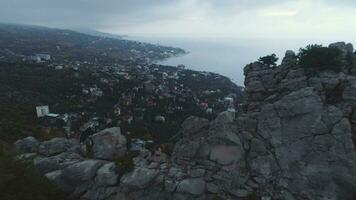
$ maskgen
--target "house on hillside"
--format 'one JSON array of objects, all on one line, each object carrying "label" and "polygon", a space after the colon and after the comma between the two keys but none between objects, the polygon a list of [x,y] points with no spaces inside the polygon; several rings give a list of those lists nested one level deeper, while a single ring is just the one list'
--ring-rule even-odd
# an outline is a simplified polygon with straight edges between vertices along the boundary
[{"label": "house on hillside", "polygon": [[45,106],[36,106],[36,113],[38,118],[44,117],[48,115],[49,113],[49,106],[47,105],[43,105]]}]

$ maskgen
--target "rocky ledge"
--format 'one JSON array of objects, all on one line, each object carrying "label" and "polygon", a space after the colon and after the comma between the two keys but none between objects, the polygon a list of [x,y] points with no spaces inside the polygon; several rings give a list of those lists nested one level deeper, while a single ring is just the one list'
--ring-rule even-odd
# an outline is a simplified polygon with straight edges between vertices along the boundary
[{"label": "rocky ledge", "polygon": [[[346,65],[339,71],[320,70],[311,74],[298,64],[298,59],[294,52],[288,51],[280,66],[272,67],[259,62],[250,64],[245,67],[245,86],[246,100],[237,114],[227,111],[220,114],[215,120],[211,121],[195,117],[188,118],[183,124],[180,133],[182,139],[176,144],[171,158],[159,152],[152,154],[147,151],[134,158],[135,169],[128,173],[120,172],[113,159],[116,155],[123,155],[126,151],[126,140],[120,133],[120,128],[111,128],[94,135],[91,160],[85,157],[85,147],[75,140],[71,139],[56,138],[49,141],[39,142],[33,138],[26,138],[15,143],[19,151],[23,153],[20,157],[34,160],[35,165],[39,172],[55,182],[72,198],[99,200],[152,199],[257,199],[270,200],[274,199],[293,200],[353,200],[356,196],[356,158],[355,147],[352,139],[356,133],[356,64]],[[340,49],[343,53],[339,59],[349,59],[356,61],[351,44],[335,43],[330,46]]]}]

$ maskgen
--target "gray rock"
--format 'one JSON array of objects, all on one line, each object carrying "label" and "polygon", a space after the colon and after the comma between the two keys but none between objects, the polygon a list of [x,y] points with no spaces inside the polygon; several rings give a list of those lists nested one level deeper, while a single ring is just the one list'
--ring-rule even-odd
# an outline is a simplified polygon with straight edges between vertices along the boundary
[{"label": "gray rock", "polygon": [[58,170],[56,171],[50,172],[46,174],[45,173],[45,177],[54,182],[58,187],[60,189],[66,193],[68,194],[74,191],[75,190],[75,186],[70,183],[66,182],[63,178],[63,172],[62,170]]},{"label": "gray rock", "polygon": [[46,156],[50,156],[62,153],[68,151],[77,151],[80,147],[79,141],[74,139],[57,138],[54,138],[52,139],[44,142],[43,141],[39,147],[39,153]]},{"label": "gray rock", "polygon": [[156,170],[144,168],[135,168],[134,171],[123,175],[120,181],[123,186],[131,188],[142,189],[150,185],[158,175],[159,172]]},{"label": "gray rock", "polygon": [[69,180],[75,182],[81,182],[90,180],[95,176],[98,169],[102,166],[103,162],[98,160],[84,160],[86,161],[82,161],[69,166],[64,169],[63,170],[63,177],[67,180]]},{"label": "gray rock", "polygon": [[91,137],[93,141],[93,145],[92,150],[93,150],[94,158],[98,159],[111,160],[116,159],[114,158],[120,157],[126,154],[127,150],[126,143],[126,139],[121,133],[121,131],[119,127],[112,127],[114,128],[109,128],[99,132],[95,134]]},{"label": "gray rock", "polygon": [[314,93],[313,88],[303,88],[303,89],[293,92],[285,96],[282,101],[275,103],[275,105],[279,115],[283,117],[291,116],[295,116],[315,111],[320,111],[321,109],[322,103],[319,96]]},{"label": "gray rock", "polygon": [[235,118],[235,115],[236,113],[232,111],[225,111],[221,113],[220,113],[214,121],[214,123],[218,123],[216,124],[222,123],[226,123],[233,122]]},{"label": "gray rock", "polygon": [[177,192],[183,193],[187,193],[193,195],[202,195],[205,190],[206,182],[202,179],[196,178],[198,179],[186,179],[180,182],[177,189]]},{"label": "gray rock", "polygon": [[110,163],[105,164],[100,168],[98,169],[97,174],[95,178],[95,183],[100,186],[104,186],[104,187],[116,185],[118,181],[118,176],[115,164],[112,162]]},{"label": "gray rock", "polygon": [[222,165],[225,165],[232,164],[237,161],[241,159],[242,155],[242,153],[240,149],[235,146],[231,146],[219,145],[212,147],[212,149],[210,155],[210,160],[214,161]]},{"label": "gray rock", "polygon": [[341,51],[343,54],[345,56],[350,53],[353,53],[354,49],[352,44],[350,43],[346,44],[345,42],[335,42],[337,43],[333,43],[328,46],[331,48],[336,48],[340,50],[341,50]]},{"label": "gray rock", "polygon": [[79,154],[73,153],[65,153],[67,152],[50,157],[38,157],[34,160],[34,164],[36,168],[39,172],[41,174],[45,174],[49,172],[59,170],[83,160],[83,159]]},{"label": "gray rock", "polygon": [[348,86],[344,89],[342,96],[343,99],[346,100],[351,101],[355,101],[356,99],[356,84],[352,84]]},{"label": "gray rock", "polygon": [[20,153],[33,153],[37,152],[39,147],[40,143],[38,140],[33,137],[26,137],[26,138],[19,140],[14,143],[16,150]]},{"label": "gray rock", "polygon": [[286,65],[290,66],[291,65],[295,65],[297,61],[297,57],[294,51],[290,50],[288,50],[287,52],[286,50],[285,56],[282,61],[282,65]]},{"label": "gray rock", "polygon": [[215,194],[219,192],[219,188],[218,185],[217,185],[213,183],[207,183],[206,186],[206,188],[209,193],[211,193]]},{"label": "gray rock", "polygon": [[182,123],[180,132],[183,133],[183,136],[188,137],[194,135],[194,133],[195,133],[205,127],[209,125],[209,121],[206,119],[193,116],[190,116]]}]

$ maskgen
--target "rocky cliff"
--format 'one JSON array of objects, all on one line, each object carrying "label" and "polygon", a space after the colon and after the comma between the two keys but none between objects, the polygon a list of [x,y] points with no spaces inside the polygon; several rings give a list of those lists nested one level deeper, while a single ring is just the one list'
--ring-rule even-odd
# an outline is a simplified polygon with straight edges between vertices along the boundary
[{"label": "rocky cliff", "polygon": [[59,138],[39,143],[35,138],[26,138],[15,143],[21,154],[20,158],[32,158],[36,167],[40,173],[53,180],[72,198],[99,200],[145,199],[255,199],[270,200],[274,199],[289,200],[353,200],[356,196],[356,158],[355,145],[352,140],[356,133],[356,64],[352,44],[336,43],[330,46],[339,49],[344,53],[337,59],[352,61],[336,72],[332,70],[317,70],[312,73],[298,64],[298,59],[294,52],[288,50],[280,66],[272,67],[258,62],[247,65],[244,70],[246,78],[245,83],[246,100],[237,114],[227,111],[222,113],[213,121],[190,116],[183,124],[181,131],[182,138],[176,145],[170,158],[160,152],[153,153],[143,152],[134,159],[135,167],[132,172],[124,173],[119,171],[111,155],[121,155],[125,153],[126,140],[121,136],[119,127],[105,130],[93,136],[92,158],[84,157],[86,151],[78,141]]}]

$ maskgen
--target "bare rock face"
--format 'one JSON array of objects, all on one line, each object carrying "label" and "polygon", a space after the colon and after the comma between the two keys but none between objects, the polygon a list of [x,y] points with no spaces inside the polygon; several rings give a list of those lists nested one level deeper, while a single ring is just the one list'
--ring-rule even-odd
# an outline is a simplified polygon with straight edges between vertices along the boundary
[{"label": "bare rock face", "polygon": [[207,126],[209,123],[210,122],[206,119],[193,116],[189,117],[182,123],[182,129],[179,131],[185,136],[191,136],[195,133],[199,131],[203,128]]},{"label": "bare rock face", "polygon": [[33,137],[26,137],[26,138],[16,141],[14,145],[18,152],[23,153],[32,153],[37,152],[38,148],[39,148],[40,142],[36,139]]},{"label": "bare rock face", "polygon": [[46,156],[51,156],[55,155],[60,154],[67,151],[77,151],[80,147],[80,145],[78,141],[74,139],[57,138],[53,138],[53,139],[46,141],[42,142],[39,147],[39,151],[38,149],[39,154]]},{"label": "bare rock face", "polygon": [[98,160],[86,160],[74,164],[67,167],[63,170],[63,174],[65,179],[70,180],[74,182],[78,181],[81,182],[90,180],[95,176],[96,172],[102,164],[103,163]]},{"label": "bare rock face", "polygon": [[126,139],[121,133],[121,131],[119,127],[112,127],[114,128],[109,128],[97,133],[92,136],[91,137],[93,142],[93,146],[92,148],[94,156],[97,159],[112,160],[117,157],[120,157],[126,154],[127,150],[126,143]]},{"label": "bare rock face", "polygon": [[181,193],[188,193],[192,195],[200,195],[204,193],[205,189],[205,184],[206,184],[204,180],[199,178],[197,179],[186,179],[179,183],[177,191]]},{"label": "bare rock face", "polygon": [[[252,64],[245,68],[247,94],[249,101],[244,105],[246,109],[244,113],[241,113],[238,119],[240,134],[244,134],[248,141],[248,153],[246,161],[248,174],[255,176],[252,180],[256,184],[255,188],[264,196],[274,199],[353,199],[356,191],[356,158],[355,149],[352,139],[355,123],[351,115],[356,108],[353,99],[354,92],[352,88],[356,82],[354,76],[347,72],[320,71],[313,75],[308,75],[298,66],[283,66],[275,68],[267,68],[259,66],[261,64]],[[352,46],[340,42],[329,46],[341,49],[346,55],[353,51]],[[273,74],[274,80],[271,86],[257,89],[255,85],[272,82],[269,74]],[[252,127],[244,127],[245,121],[253,121]],[[348,68],[355,68],[356,66],[348,66]]]},{"label": "bare rock face", "polygon": [[130,188],[139,189],[143,189],[149,186],[157,176],[158,175],[158,171],[154,169],[140,168],[136,168],[133,172],[126,174],[121,178],[121,183],[124,184],[122,185]]}]

